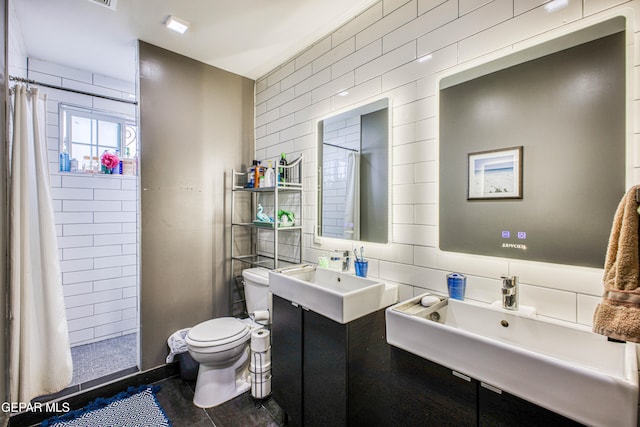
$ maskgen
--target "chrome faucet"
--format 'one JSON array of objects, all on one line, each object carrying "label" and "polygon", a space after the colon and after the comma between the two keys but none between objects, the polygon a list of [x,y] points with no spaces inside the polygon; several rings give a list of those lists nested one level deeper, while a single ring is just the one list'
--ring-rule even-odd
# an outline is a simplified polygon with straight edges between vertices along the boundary
[{"label": "chrome faucet", "polygon": [[343,252],[342,265],[342,271],[345,272],[349,271],[350,267],[350,260],[349,251],[347,250]]},{"label": "chrome faucet", "polygon": [[502,305],[504,309],[511,310],[518,310],[518,293],[517,276],[502,276],[503,283],[502,286]]}]

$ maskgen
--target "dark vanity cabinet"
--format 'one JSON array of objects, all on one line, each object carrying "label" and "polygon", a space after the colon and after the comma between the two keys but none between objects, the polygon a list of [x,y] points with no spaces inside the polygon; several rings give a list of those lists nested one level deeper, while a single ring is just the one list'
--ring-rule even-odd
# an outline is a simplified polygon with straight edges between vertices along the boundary
[{"label": "dark vanity cabinet", "polygon": [[413,354],[391,346],[391,369],[393,373],[390,388],[389,394],[394,426],[477,426],[477,381]]},{"label": "dark vanity cabinet", "polygon": [[389,378],[389,347],[386,342],[384,309],[375,312],[346,324],[341,324],[275,295],[274,294],[272,320],[272,396],[287,415],[288,425],[309,427],[318,426],[328,426],[391,425],[391,415],[387,393]]},{"label": "dark vanity cabinet", "polygon": [[272,331],[271,335],[272,343],[272,394],[275,401],[285,410],[289,420],[288,424],[292,426],[302,426],[302,310],[298,307],[294,306],[288,301],[273,294],[272,309]]},{"label": "dark vanity cabinet", "polygon": [[272,396],[285,413],[287,425],[308,427],[323,426],[392,426],[396,427],[421,426],[479,426],[483,427],[516,426],[580,426],[576,422],[458,372],[398,348],[389,346],[386,341],[384,309],[345,324],[341,324],[273,294],[272,332]]},{"label": "dark vanity cabinet", "polygon": [[553,412],[440,365],[395,347],[391,347],[391,381],[389,394],[394,426],[472,426],[489,427],[580,426],[581,424]]},{"label": "dark vanity cabinet", "polygon": [[568,427],[581,426],[583,425],[570,419],[503,391],[495,391],[481,383],[479,390],[479,399],[478,403],[479,411],[479,427],[508,427],[512,426],[533,427],[539,426]]}]

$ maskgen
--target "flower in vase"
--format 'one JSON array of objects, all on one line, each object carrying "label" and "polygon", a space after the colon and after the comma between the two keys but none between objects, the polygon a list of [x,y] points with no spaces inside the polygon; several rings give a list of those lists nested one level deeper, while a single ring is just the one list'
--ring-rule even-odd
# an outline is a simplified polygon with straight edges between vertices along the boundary
[{"label": "flower in vase", "polygon": [[119,165],[119,159],[117,155],[105,151],[100,158],[101,162],[105,169],[111,170]]}]

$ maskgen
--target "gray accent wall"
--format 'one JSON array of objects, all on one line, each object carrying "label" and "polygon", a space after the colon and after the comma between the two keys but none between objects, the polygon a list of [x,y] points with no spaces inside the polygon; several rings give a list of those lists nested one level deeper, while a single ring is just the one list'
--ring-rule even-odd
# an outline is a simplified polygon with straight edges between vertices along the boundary
[{"label": "gray accent wall", "polygon": [[145,370],[164,364],[168,349],[165,340],[175,331],[212,318],[230,314],[229,293],[231,277],[229,259],[230,170],[244,166],[254,157],[254,81],[199,62],[144,42],[139,42],[140,88],[140,127],[141,149],[140,165],[141,191],[141,368]]}]

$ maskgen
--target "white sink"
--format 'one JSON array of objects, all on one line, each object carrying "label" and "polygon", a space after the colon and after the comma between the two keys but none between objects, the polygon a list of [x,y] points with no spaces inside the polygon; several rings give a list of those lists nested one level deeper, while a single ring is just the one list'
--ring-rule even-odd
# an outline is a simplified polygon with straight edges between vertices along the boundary
[{"label": "white sink", "polygon": [[447,304],[439,303],[428,309],[419,306],[422,295],[386,309],[387,340],[390,344],[442,365],[587,425],[600,426],[636,426],[638,397],[638,375],[635,343],[609,343],[606,337],[592,333],[588,327],[542,319],[534,315],[524,315],[479,303],[449,299]]},{"label": "white sink", "polygon": [[270,292],[291,301],[342,324],[346,323],[391,305],[398,301],[398,292],[397,285],[385,283],[311,265],[302,265],[269,272],[269,284]]}]

